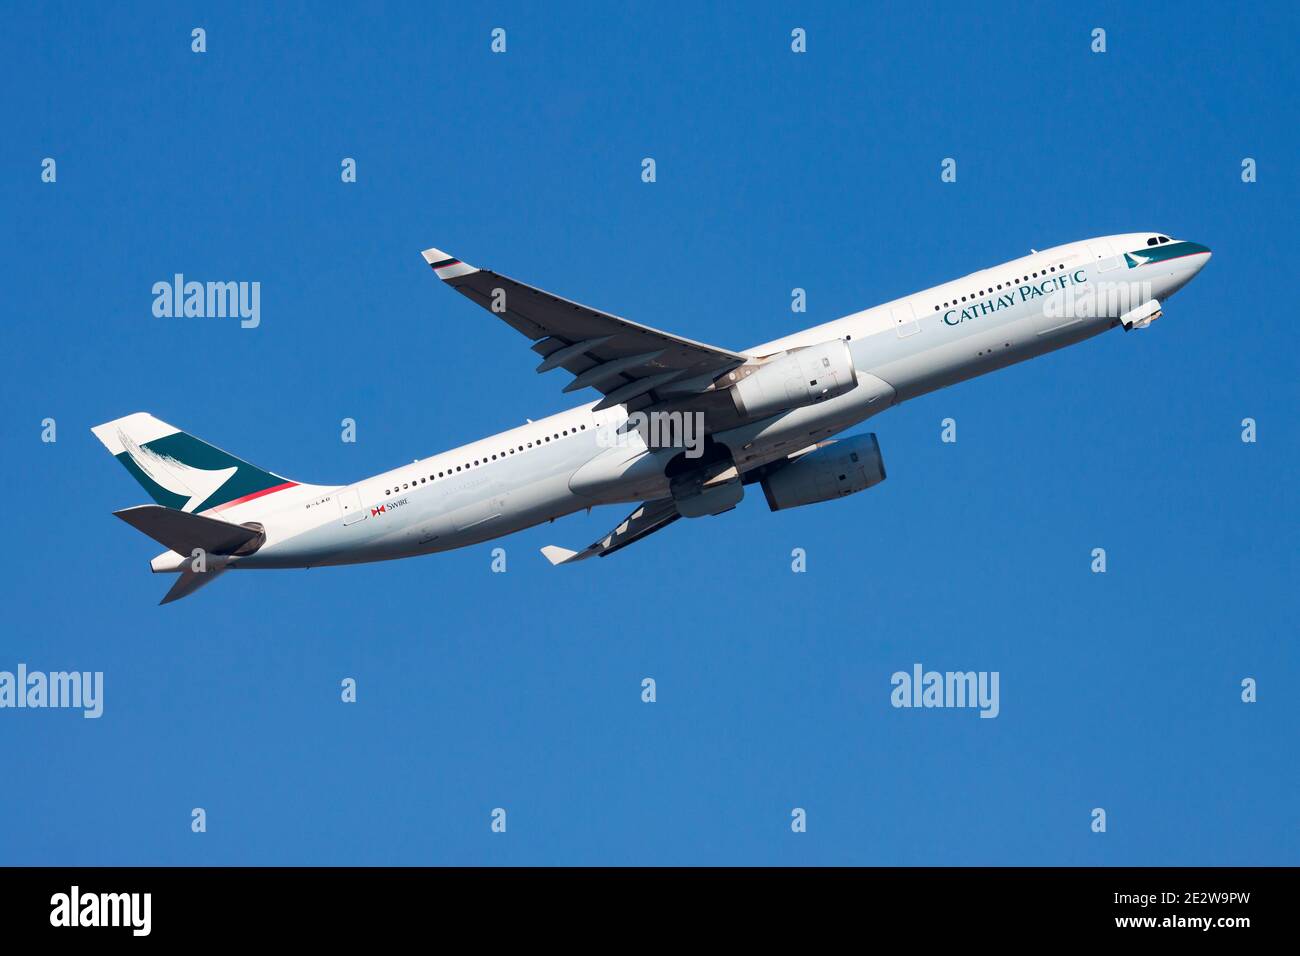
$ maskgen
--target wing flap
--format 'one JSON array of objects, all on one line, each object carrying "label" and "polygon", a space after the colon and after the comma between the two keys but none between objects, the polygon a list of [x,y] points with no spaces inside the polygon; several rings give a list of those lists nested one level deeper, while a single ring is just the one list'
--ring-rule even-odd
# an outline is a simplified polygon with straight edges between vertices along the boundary
[{"label": "wing flap", "polygon": [[579,553],[553,545],[544,546],[541,551],[552,565],[572,563],[594,557],[605,557],[669,525],[681,517],[671,497],[644,502],[610,533]]}]

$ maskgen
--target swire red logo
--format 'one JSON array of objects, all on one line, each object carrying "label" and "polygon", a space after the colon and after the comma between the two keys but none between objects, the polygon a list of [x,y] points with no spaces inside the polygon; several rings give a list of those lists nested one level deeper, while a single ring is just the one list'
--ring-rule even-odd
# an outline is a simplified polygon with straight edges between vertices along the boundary
[{"label": "swire red logo", "polygon": [[371,516],[377,516],[386,513],[386,505],[379,505],[381,506],[371,508]]}]

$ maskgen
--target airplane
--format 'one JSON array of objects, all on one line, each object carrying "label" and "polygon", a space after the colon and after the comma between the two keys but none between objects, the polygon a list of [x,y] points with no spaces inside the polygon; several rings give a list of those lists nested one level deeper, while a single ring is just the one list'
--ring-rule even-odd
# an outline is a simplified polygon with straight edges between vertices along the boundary
[{"label": "airplane", "polygon": [[160,603],[177,601],[230,570],[323,567],[405,558],[479,544],[598,505],[636,503],[630,514],[606,535],[579,552],[548,544],[541,552],[554,566],[610,555],[682,519],[729,512],[757,482],[772,512],[832,500],[872,488],[887,477],[876,434],[830,437],[904,401],[1096,336],[1109,328],[1142,329],[1158,319],[1168,298],[1188,283],[1212,257],[1206,246],[1156,233],[1128,233],[1063,244],[741,351],[707,345],[587,307],[430,248],[421,254],[438,278],[531,340],[539,374],[561,369],[573,376],[563,391],[595,389],[600,399],[343,486],[301,483],[256,467],[142,411],[91,429],[155,501],[114,513],[168,549],[150,562],[153,572],[180,575]]}]

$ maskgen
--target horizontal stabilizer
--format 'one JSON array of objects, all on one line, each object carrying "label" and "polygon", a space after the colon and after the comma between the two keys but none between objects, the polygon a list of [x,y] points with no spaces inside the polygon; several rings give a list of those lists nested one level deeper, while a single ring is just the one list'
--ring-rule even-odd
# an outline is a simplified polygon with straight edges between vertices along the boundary
[{"label": "horizontal stabilizer", "polygon": [[177,580],[159,603],[161,605],[168,604],[187,596],[224,573],[225,568],[210,568],[202,573],[191,570],[186,570],[179,575]]},{"label": "horizontal stabilizer", "polygon": [[233,553],[262,535],[261,531],[213,518],[187,513],[158,505],[142,505],[114,512],[116,516],[178,554],[189,555],[198,547],[210,554],[220,555]]}]

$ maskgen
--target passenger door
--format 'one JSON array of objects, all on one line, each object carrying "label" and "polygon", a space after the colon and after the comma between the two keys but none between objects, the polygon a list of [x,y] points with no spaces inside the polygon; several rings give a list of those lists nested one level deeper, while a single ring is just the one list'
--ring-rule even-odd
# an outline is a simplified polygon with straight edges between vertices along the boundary
[{"label": "passenger door", "polygon": [[904,302],[890,307],[890,312],[898,337],[903,338],[919,332],[920,328],[910,302]]},{"label": "passenger door", "polygon": [[339,493],[338,497],[344,525],[350,525],[368,517],[368,512],[362,505],[359,490],[352,487]]},{"label": "passenger door", "polygon": [[1121,263],[1120,257],[1115,254],[1110,242],[1106,240],[1098,240],[1087,244],[1093,261],[1097,268],[1098,273],[1108,272],[1118,267]]}]

